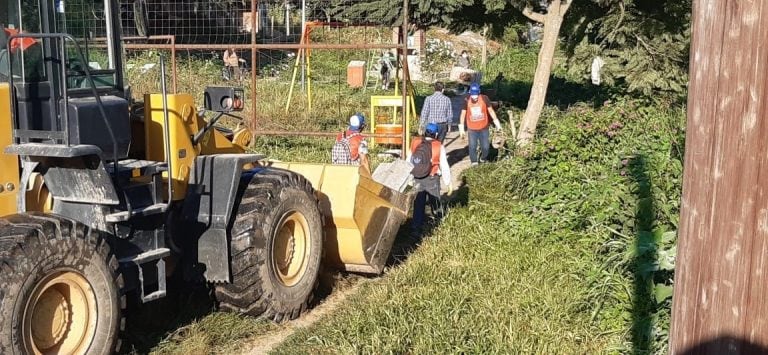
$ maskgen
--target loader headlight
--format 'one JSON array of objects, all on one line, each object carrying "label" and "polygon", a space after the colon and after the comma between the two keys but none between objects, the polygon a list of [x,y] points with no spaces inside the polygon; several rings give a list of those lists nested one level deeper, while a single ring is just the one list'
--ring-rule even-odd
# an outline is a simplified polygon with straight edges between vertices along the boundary
[{"label": "loader headlight", "polygon": [[223,112],[242,111],[244,107],[244,92],[242,88],[226,87],[206,87],[204,95],[204,104],[206,109],[210,111]]}]

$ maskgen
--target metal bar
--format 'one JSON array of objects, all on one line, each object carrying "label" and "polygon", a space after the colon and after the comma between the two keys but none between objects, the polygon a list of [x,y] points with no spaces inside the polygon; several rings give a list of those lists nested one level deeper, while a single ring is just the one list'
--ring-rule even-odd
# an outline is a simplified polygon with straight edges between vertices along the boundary
[{"label": "metal bar", "polygon": [[122,37],[123,41],[128,40],[162,40],[160,39],[169,40],[173,40],[175,37],[175,35],[153,35],[148,37],[134,36],[130,36]]},{"label": "metal bar", "polygon": [[256,92],[257,70],[258,69],[257,56],[258,52],[256,48],[257,40],[256,31],[257,33],[257,22],[259,18],[258,7],[258,0],[251,0],[251,47],[252,45],[251,54],[251,98],[252,110],[250,126],[251,130],[255,129],[257,125],[256,117],[257,107]]},{"label": "metal bar", "polygon": [[403,25],[402,30],[403,50],[402,75],[403,73],[401,90],[402,96],[402,108],[403,112],[402,117],[402,128],[403,126],[402,134],[401,157],[405,157],[406,155],[407,144],[408,144],[407,140],[409,133],[407,130],[408,110],[407,94],[408,92],[407,82],[409,73],[408,72],[408,21],[409,15],[408,8],[409,4],[408,0],[403,0]]},{"label": "metal bar", "polygon": [[[295,63],[293,69],[292,73],[292,77],[288,95],[285,107],[285,112],[288,113],[290,106],[293,94],[297,74],[300,61],[303,57],[305,51],[302,49],[300,49],[297,54]],[[303,42],[303,36],[302,39]]]},{"label": "metal bar", "polygon": [[113,69],[117,67],[115,62],[115,58],[116,54],[114,50],[114,45],[111,45],[114,40],[114,23],[113,25],[114,17],[113,19],[114,10],[112,6],[113,2],[112,0],[105,0],[104,3],[105,8],[106,28],[106,33],[108,40],[109,45],[107,49],[108,53],[109,66]]},{"label": "metal bar", "polygon": [[168,167],[168,203],[173,202],[173,169],[171,156],[170,137],[169,117],[167,101],[166,74],[164,57],[160,55],[161,85],[162,97],[164,128],[163,132],[164,138],[165,159]]},{"label": "metal bar", "polygon": [[28,138],[37,139],[50,139],[54,140],[61,139],[61,140],[65,139],[65,132],[61,131],[26,130],[24,129],[15,129],[14,134],[19,138],[23,138],[30,139]]},{"label": "metal bar", "polygon": [[[243,50],[256,49],[254,50],[271,49],[396,49],[402,47],[398,44],[336,44],[322,43],[302,44],[298,43],[266,44],[235,44],[231,45],[215,44],[176,44],[176,49],[183,50],[224,50],[228,48],[233,48]],[[123,46],[127,49],[172,49],[172,44],[150,44],[128,43]]]},{"label": "metal bar", "polygon": [[[302,12],[302,26],[301,31],[303,37],[306,32],[307,27],[306,18],[306,0],[301,0]],[[305,80],[307,75],[306,72],[306,67],[302,64],[301,71],[301,85],[302,93],[305,89]]]},{"label": "metal bar", "polygon": [[[65,145],[69,146],[69,123],[68,100],[68,89],[66,65],[67,58],[66,53],[66,39],[61,37],[60,42],[61,47],[60,53],[61,87],[63,106],[58,103],[55,104],[64,112],[59,113],[63,119],[63,131],[65,132],[64,141]],[[88,68],[88,63],[82,58],[84,68]],[[73,44],[77,46],[77,42]]]},{"label": "metal bar", "polygon": [[[12,129],[16,130],[20,126],[18,114],[16,112],[16,103],[14,98],[17,97],[17,91],[15,88],[13,73],[13,64],[12,66],[14,55],[8,55],[8,72],[9,88],[11,96],[10,100],[11,117]],[[11,48],[11,39],[8,37],[5,44],[7,48]],[[14,135],[13,140],[15,144],[21,143],[19,137]]]},{"label": "metal bar", "polygon": [[176,55],[175,36],[171,36],[171,55],[172,61],[171,66],[172,64],[172,84],[173,92],[174,94],[178,93],[177,88],[177,74]]},{"label": "metal bar", "polygon": [[[304,131],[288,131],[266,130],[258,130],[253,132],[254,135],[275,136],[302,136],[325,137],[336,137],[338,134],[338,132],[326,132]],[[401,136],[396,134],[365,134],[365,137],[380,138],[401,138]]]}]

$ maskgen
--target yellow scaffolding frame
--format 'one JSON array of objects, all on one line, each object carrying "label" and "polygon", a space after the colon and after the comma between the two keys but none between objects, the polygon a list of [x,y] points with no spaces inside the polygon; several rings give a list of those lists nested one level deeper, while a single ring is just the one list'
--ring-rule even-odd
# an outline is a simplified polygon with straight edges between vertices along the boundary
[{"label": "yellow scaffolding frame", "polygon": [[[390,107],[394,108],[392,115],[392,122],[396,121],[399,110],[396,108],[401,108],[403,101],[401,95],[376,95],[371,96],[370,113],[370,134],[376,134],[376,107]],[[413,96],[408,95],[406,102],[406,116],[402,125],[404,134],[403,143],[405,147],[404,151],[407,152],[410,147],[410,139],[406,138],[410,131],[410,124],[411,118],[415,118],[415,108]],[[371,141],[371,146],[375,146],[375,139]]]}]

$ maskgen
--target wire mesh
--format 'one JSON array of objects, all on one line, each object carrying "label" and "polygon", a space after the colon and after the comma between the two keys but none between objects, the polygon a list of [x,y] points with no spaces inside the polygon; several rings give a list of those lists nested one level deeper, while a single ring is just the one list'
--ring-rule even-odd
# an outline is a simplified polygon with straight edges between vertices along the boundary
[{"label": "wire mesh", "polygon": [[[243,87],[251,103],[242,114],[258,131],[337,132],[345,126],[348,118],[356,112],[370,113],[370,95],[394,95],[400,69],[397,48],[401,48],[399,33],[392,25],[393,19],[373,16],[369,12],[349,10],[367,4],[368,0],[242,1],[120,0],[123,37],[162,36],[173,37],[176,52],[178,91],[190,93],[200,98],[206,85],[230,85]],[[145,46],[126,47],[129,67],[128,80],[150,83],[133,86],[136,92],[153,89],[156,83],[155,69],[136,69],[149,67],[156,57],[146,55],[146,47],[152,43],[147,41]],[[390,80],[386,85],[380,81],[383,52],[390,52]],[[234,69],[225,65],[225,58],[233,53],[236,57]],[[169,47],[157,45],[156,49],[167,53]],[[398,120],[397,115],[387,113],[388,120]]]},{"label": "wire mesh", "polygon": [[[351,11],[361,5],[368,4],[366,0],[331,0],[287,1],[283,0],[241,1],[230,0],[208,1],[168,0],[120,0],[121,14],[121,23],[124,36],[141,36],[174,35],[178,44],[234,45],[252,44],[252,33],[259,44],[294,44],[300,42],[303,22],[322,24],[323,31],[347,27],[388,27],[393,19],[373,16],[364,11]],[[338,34],[338,43],[370,43],[374,37],[355,37],[353,41]]]}]

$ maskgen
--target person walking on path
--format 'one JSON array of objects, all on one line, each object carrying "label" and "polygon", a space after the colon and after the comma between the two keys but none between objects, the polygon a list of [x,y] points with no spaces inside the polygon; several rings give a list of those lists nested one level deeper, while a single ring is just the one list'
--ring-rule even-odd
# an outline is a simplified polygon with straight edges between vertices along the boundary
[{"label": "person walking on path", "polygon": [[[480,162],[486,162],[488,157],[490,145],[489,134],[489,118],[493,118],[492,119],[497,131],[501,131],[501,125],[494,110],[490,104],[490,101],[486,95],[481,95],[480,85],[476,83],[471,83],[469,92],[470,96],[466,101],[466,104],[460,115],[459,131],[462,138],[466,138],[466,133],[464,129],[465,121],[469,132],[469,154],[472,165],[476,165]],[[480,146],[481,153],[478,162],[478,157],[477,153],[478,145]]]},{"label": "person walking on path", "polygon": [[420,119],[419,132],[423,133],[425,126],[430,123],[436,124],[438,128],[437,140],[443,143],[446,135],[449,130],[453,117],[453,112],[451,100],[443,93],[444,88],[444,84],[438,81],[434,83],[434,93],[426,98],[421,112]]},{"label": "person walking on path", "polygon": [[438,126],[433,123],[428,123],[425,128],[423,136],[415,138],[412,143],[409,160],[414,166],[411,173],[414,177],[414,188],[416,192],[411,229],[412,234],[418,235],[421,231],[426,217],[426,207],[428,203],[433,215],[438,221],[443,217],[444,211],[440,197],[440,178],[448,187],[448,195],[452,193],[453,189],[451,172],[447,159],[445,147],[437,138],[438,132]]}]

